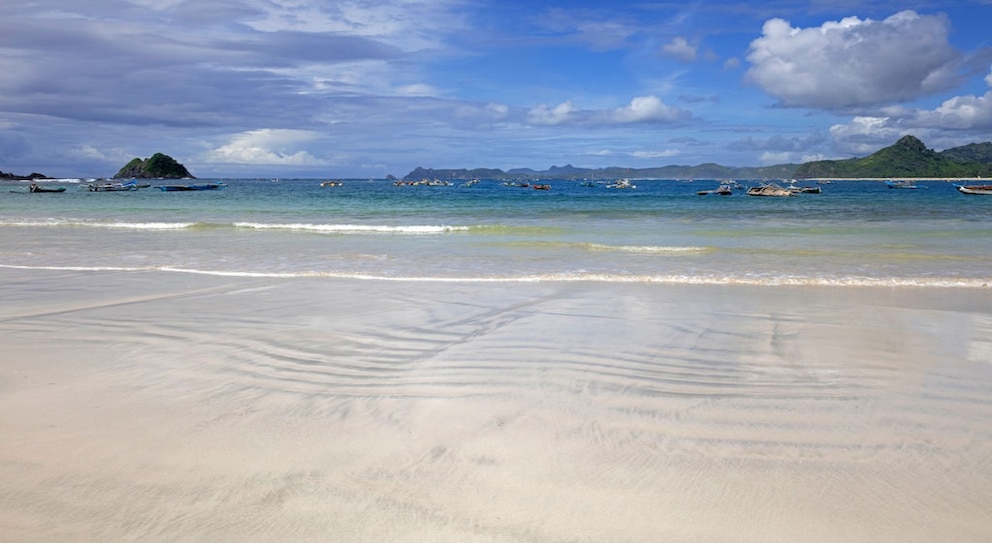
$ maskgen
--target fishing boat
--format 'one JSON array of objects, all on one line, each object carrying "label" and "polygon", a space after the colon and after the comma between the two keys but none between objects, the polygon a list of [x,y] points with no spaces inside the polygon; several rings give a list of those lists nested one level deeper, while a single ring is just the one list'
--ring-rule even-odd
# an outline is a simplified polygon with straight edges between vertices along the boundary
[{"label": "fishing boat", "polygon": [[795,194],[806,193],[811,193],[818,194],[822,192],[821,188],[817,186],[798,186],[793,183],[789,185],[786,189]]},{"label": "fishing boat", "polygon": [[29,191],[32,193],[60,193],[65,192],[66,189],[63,187],[45,187],[37,184],[33,182],[29,187]]},{"label": "fishing boat", "polygon": [[195,191],[214,190],[226,187],[226,183],[201,183],[199,184],[175,185],[161,185],[157,187],[161,190],[169,192],[174,191]]},{"label": "fishing boat", "polygon": [[888,180],[884,182],[888,188],[893,189],[916,189],[920,188],[915,182],[908,180]]},{"label": "fishing boat", "polygon": [[135,191],[139,188],[136,181],[132,180],[133,181],[110,183],[92,184],[88,185],[88,190],[94,192],[126,191]]},{"label": "fishing boat", "polygon": [[964,194],[975,195],[992,195],[992,185],[955,185],[959,192]]},{"label": "fishing boat", "polygon": [[703,190],[697,191],[697,195],[704,196],[712,194],[722,195],[724,196],[732,194],[732,190],[731,186],[726,184],[721,184],[717,189],[707,190]]},{"label": "fishing boat", "polygon": [[748,188],[745,194],[752,196],[788,197],[794,195],[791,191],[775,183],[764,183],[759,186]]},{"label": "fishing boat", "polygon": [[628,179],[619,179],[609,184],[608,183],[607,188],[622,189],[634,189],[637,187],[631,183]]}]

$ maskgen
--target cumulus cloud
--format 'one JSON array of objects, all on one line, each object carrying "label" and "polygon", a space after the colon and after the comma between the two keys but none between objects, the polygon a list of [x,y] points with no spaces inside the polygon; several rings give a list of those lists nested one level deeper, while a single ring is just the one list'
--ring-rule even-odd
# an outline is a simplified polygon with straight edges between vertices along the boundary
[{"label": "cumulus cloud", "polygon": [[552,107],[543,104],[531,109],[528,115],[528,121],[533,124],[540,125],[559,125],[570,121],[574,119],[578,110],[571,101],[567,101]]},{"label": "cumulus cloud", "polygon": [[207,153],[206,161],[218,163],[299,166],[313,166],[325,164],[322,160],[316,158],[307,151],[295,149],[301,144],[315,139],[317,134],[309,131],[282,129],[259,129],[240,134],[232,138],[231,142]]},{"label": "cumulus cloud", "polygon": [[881,21],[851,17],[812,28],[795,28],[783,19],[771,19],[764,24],[762,37],[751,42],[747,58],[752,65],[746,77],[782,102],[786,106],[841,110],[910,100],[950,88],[960,81],[956,70],[963,56],[948,43],[949,22],[944,15],[920,15],[912,11],[902,11]]},{"label": "cumulus cloud", "polygon": [[542,105],[533,108],[528,115],[528,120],[531,124],[544,125],[578,124],[595,126],[618,125],[641,123],[674,123],[690,118],[691,114],[685,110],[667,105],[656,96],[643,96],[634,98],[625,106],[607,110],[583,110],[574,105],[570,100],[553,107]]},{"label": "cumulus cloud", "polygon": [[873,116],[856,116],[848,123],[831,126],[830,132],[836,147],[852,153],[870,152],[881,144],[887,145],[902,135],[912,133],[918,137],[937,140],[956,141],[963,139],[986,139],[992,128],[992,90],[979,96],[966,95],[949,98],[933,109],[888,108]]},{"label": "cumulus cloud", "polygon": [[609,116],[610,120],[619,123],[656,122],[674,122],[686,117],[687,112],[675,107],[668,106],[655,96],[634,97],[627,106],[613,110]]},{"label": "cumulus cloud", "polygon": [[696,60],[697,56],[697,48],[689,43],[684,37],[675,37],[671,42],[662,46],[661,50],[664,55],[674,57],[685,62],[690,62]]}]

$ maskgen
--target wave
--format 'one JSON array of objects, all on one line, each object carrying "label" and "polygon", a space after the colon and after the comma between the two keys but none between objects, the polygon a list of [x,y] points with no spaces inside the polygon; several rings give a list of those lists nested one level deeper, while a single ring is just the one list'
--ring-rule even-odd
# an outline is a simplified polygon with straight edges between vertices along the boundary
[{"label": "wave", "polygon": [[285,272],[194,269],[171,266],[43,266],[0,264],[0,269],[88,272],[159,272],[228,277],[289,279],[334,279],[399,282],[449,283],[605,283],[691,285],[787,287],[791,286],[822,287],[952,288],[985,289],[992,288],[992,280],[985,278],[921,277],[813,276],[771,276],[702,274],[698,275],[673,274],[669,275],[650,275],[595,273],[543,273],[507,276],[395,276],[383,274],[354,272],[306,271]]},{"label": "wave", "polygon": [[265,230],[294,230],[333,233],[389,233],[412,234],[439,234],[457,231],[467,231],[471,227],[463,226],[433,225],[376,225],[354,224],[326,224],[304,223],[271,223],[237,222],[233,225],[238,228]]},{"label": "wave", "polygon": [[0,226],[9,227],[84,227],[112,229],[157,230],[177,230],[189,228],[200,224],[193,222],[139,222],[117,221],[93,221],[74,219],[53,219],[27,220],[8,219],[0,221]]},{"label": "wave", "polygon": [[590,251],[618,252],[633,253],[660,254],[699,253],[710,251],[710,247],[690,246],[652,246],[612,245],[592,243],[583,244]]}]

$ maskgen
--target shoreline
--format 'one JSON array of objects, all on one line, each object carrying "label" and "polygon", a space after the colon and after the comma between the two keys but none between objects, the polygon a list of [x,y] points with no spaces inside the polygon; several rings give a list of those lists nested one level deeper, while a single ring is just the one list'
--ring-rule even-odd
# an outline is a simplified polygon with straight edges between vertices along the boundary
[{"label": "shoreline", "polygon": [[962,289],[821,288],[591,283],[447,284],[320,279],[195,276],[187,274],[111,272],[92,282],[92,272],[0,269],[0,348],[5,354],[0,407],[6,414],[0,458],[0,540],[156,539],[402,541],[882,541],[982,541],[992,524],[992,474],[984,467],[992,453],[992,293]]}]

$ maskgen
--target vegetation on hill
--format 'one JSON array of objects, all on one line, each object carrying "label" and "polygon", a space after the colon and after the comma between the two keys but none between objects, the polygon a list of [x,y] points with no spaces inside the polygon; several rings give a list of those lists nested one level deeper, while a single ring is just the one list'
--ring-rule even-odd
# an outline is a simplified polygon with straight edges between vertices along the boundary
[{"label": "vegetation on hill", "polygon": [[[803,163],[794,173],[795,178],[856,178],[917,177],[946,178],[965,177],[984,177],[992,175],[992,153],[988,152],[992,144],[976,144],[950,149],[940,153],[928,148],[916,137],[907,135],[901,138],[893,145],[882,149],[866,157],[843,160],[828,160]],[[985,161],[975,160],[983,156]]]},{"label": "vegetation on hill", "polygon": [[499,169],[435,169],[419,167],[404,176],[404,180],[436,179],[441,180],[474,179],[521,180],[546,179],[618,179],[622,178],[645,179],[724,179],[728,178],[743,179],[789,178],[799,165],[793,164],[786,164],[763,167],[730,167],[709,163],[696,166],[671,165],[662,167],[642,168],[609,167],[595,169],[570,166],[553,166],[547,170],[541,171],[530,169],[513,169],[506,171]]},{"label": "vegetation on hill", "polygon": [[186,168],[171,157],[161,153],[157,153],[147,159],[136,158],[132,160],[115,174],[114,178],[169,178],[173,179],[186,178],[194,178]]},{"label": "vegetation on hill", "polygon": [[517,169],[506,171],[495,169],[430,169],[419,167],[405,176],[405,180],[430,179],[446,180],[478,178],[495,179],[530,179],[547,178],[570,179],[610,179],[629,178],[652,179],[727,179],[848,178],[864,179],[881,178],[927,178],[992,177],[992,142],[975,143],[938,152],[928,148],[916,137],[907,134],[894,144],[866,157],[843,160],[827,160],[795,164],[782,164],[763,167],[732,167],[709,163],[693,166],[675,165],[640,169],[612,167],[594,169],[578,168],[571,165],[553,166],[547,170]]}]

